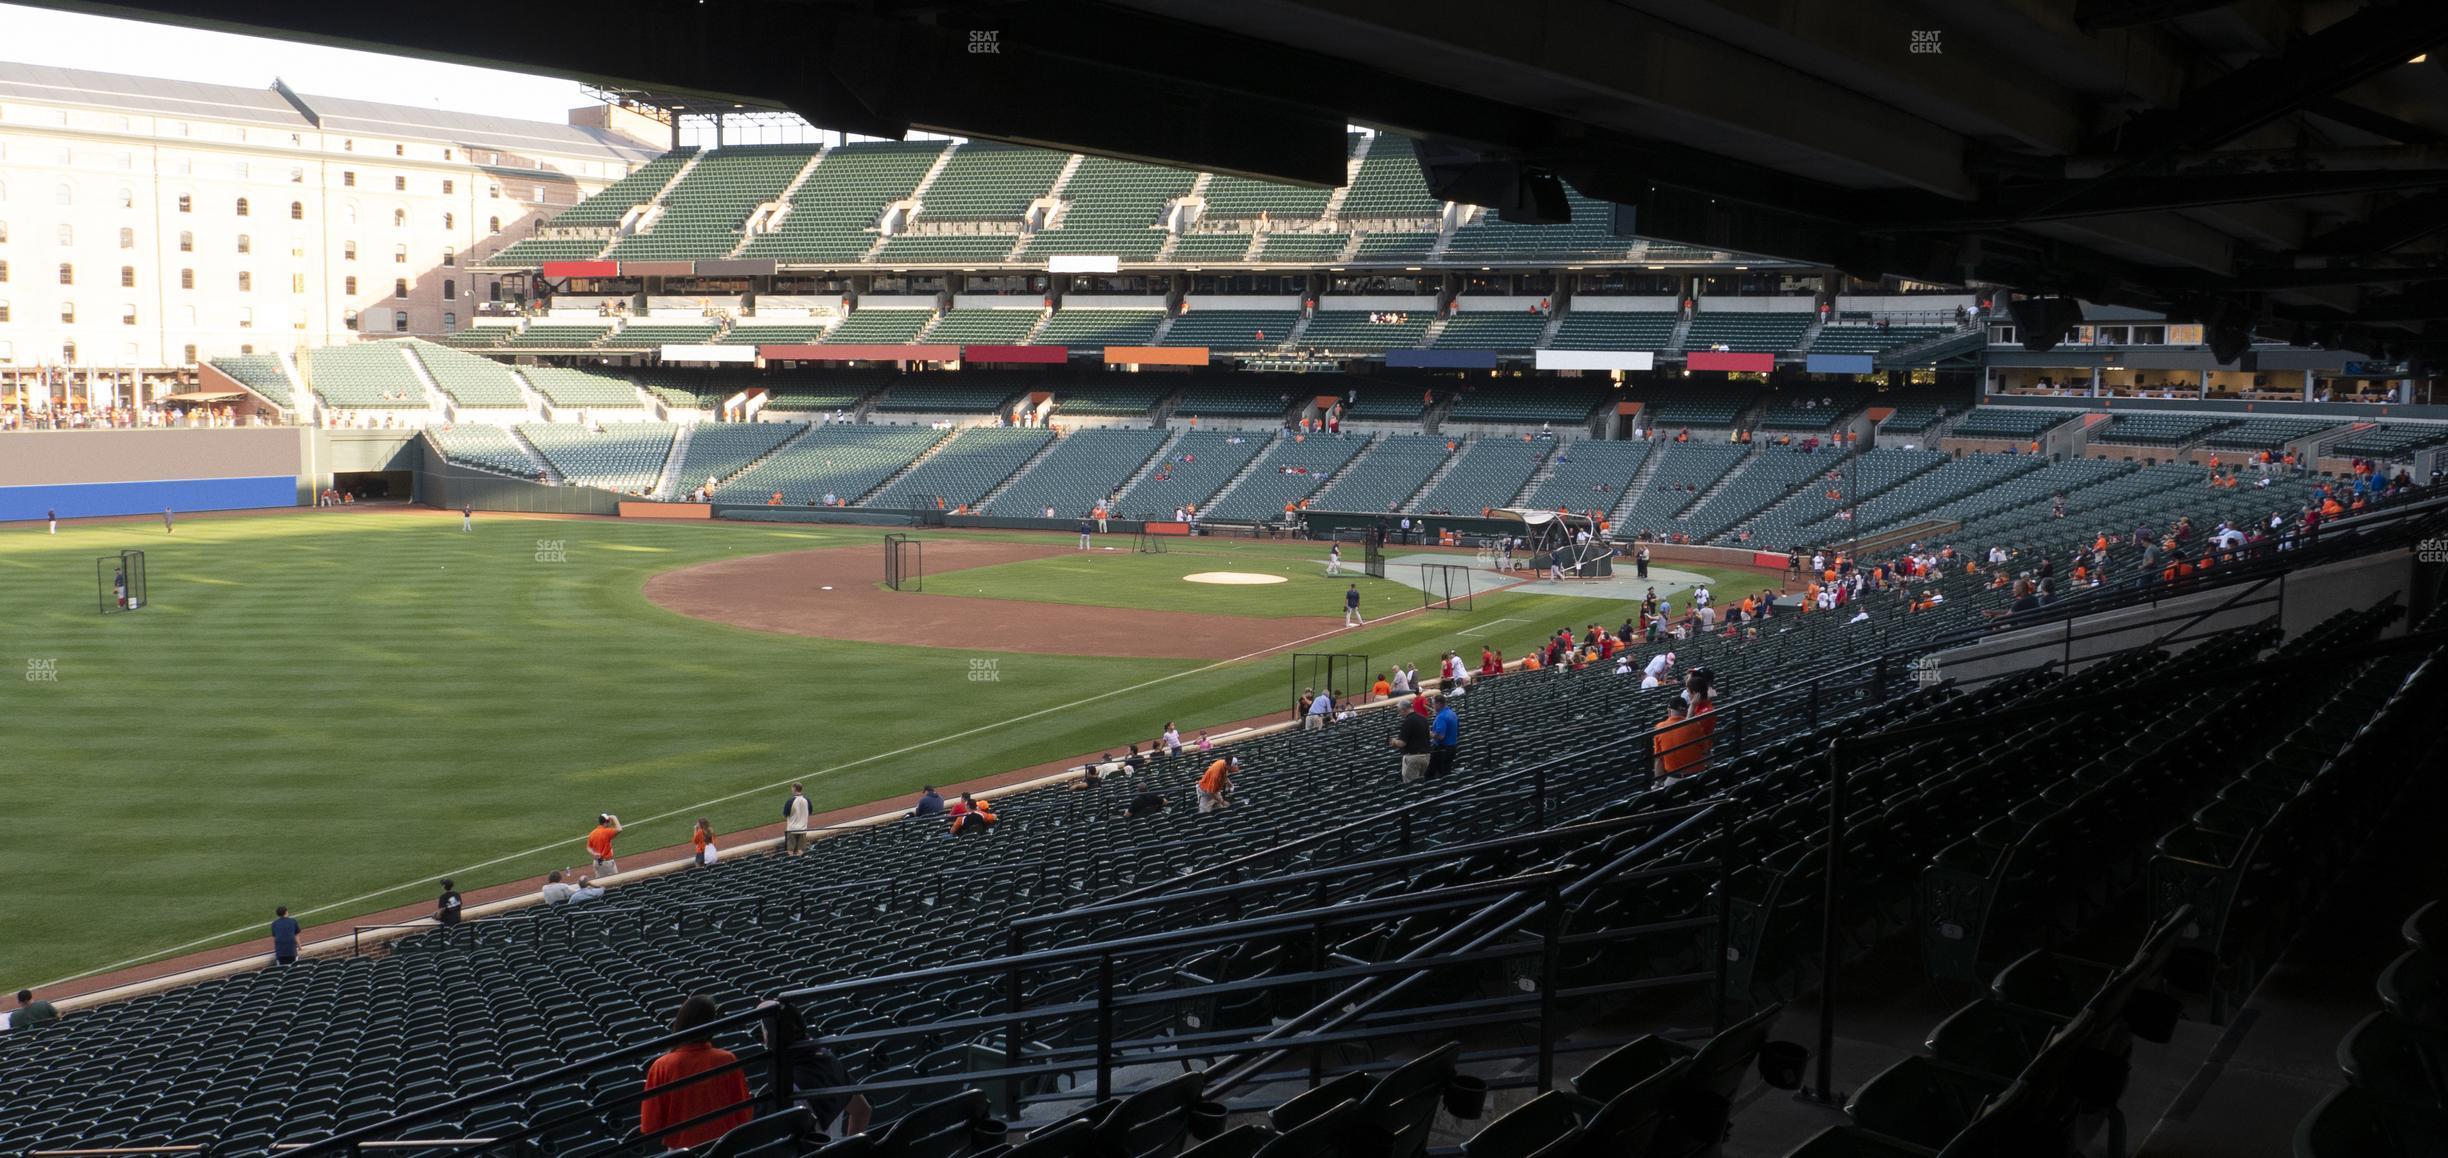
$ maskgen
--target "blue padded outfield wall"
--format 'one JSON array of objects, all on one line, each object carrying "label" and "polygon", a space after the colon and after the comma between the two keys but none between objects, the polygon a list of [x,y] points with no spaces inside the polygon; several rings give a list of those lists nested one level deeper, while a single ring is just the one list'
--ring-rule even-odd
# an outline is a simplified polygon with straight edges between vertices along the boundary
[{"label": "blue padded outfield wall", "polygon": [[302,428],[258,428],[31,431],[0,434],[0,521],[37,520],[53,509],[64,519],[114,515],[157,515],[165,509],[182,512],[299,506],[302,498],[301,476],[306,475],[304,440],[315,432]]},{"label": "blue padded outfield wall", "polygon": [[166,509],[183,512],[296,506],[298,483],[295,475],[244,478],[39,485],[0,487],[0,521],[44,519],[48,510],[65,519],[108,515],[157,514]]}]

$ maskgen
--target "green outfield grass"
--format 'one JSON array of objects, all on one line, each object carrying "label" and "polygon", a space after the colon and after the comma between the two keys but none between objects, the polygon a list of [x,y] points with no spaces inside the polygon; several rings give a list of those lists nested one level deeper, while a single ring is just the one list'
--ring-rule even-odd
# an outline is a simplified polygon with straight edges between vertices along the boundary
[{"label": "green outfield grass", "polygon": [[[452,520],[366,511],[182,520],[174,537],[145,522],[0,532],[0,719],[7,720],[0,781],[11,838],[0,843],[0,872],[14,883],[0,911],[0,990],[109,967],[141,955],[251,936],[284,903],[315,924],[422,899],[445,872],[466,888],[529,876],[582,859],[580,840],[599,809],[630,820],[625,850],[678,844],[699,814],[726,831],[774,820],[788,779],[805,778],[820,809],[900,796],[924,782],[950,782],[1153,737],[1169,718],[1189,729],[1284,710],[1288,669],[1281,657],[1234,665],[881,646],[762,634],[682,617],[648,603],[640,588],[656,571],[743,554],[876,542],[872,530],[481,517],[471,535]],[[1334,637],[1332,649],[1429,666],[1440,649],[1492,643],[1512,654],[1556,625],[1621,620],[1620,601],[1488,594],[1471,613],[1422,614]],[[1113,601],[1182,585],[1165,571],[1319,565],[1314,544],[1219,544],[1219,556],[1097,557]],[[154,605],[134,615],[98,615],[94,558],[126,548],[147,550]],[[1312,591],[1325,606],[1288,606],[1272,614],[1333,614],[1328,582],[1314,575],[1285,586]],[[1362,579],[1374,607],[1417,606],[1410,590]],[[972,681],[971,659],[996,658],[997,680]],[[1066,582],[1039,597],[1079,597]]]}]

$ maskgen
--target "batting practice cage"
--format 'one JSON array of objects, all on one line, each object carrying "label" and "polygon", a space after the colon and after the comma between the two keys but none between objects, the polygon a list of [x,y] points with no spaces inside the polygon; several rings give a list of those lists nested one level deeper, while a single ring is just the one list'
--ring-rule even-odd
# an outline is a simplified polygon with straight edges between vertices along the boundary
[{"label": "batting practice cage", "polygon": [[903,533],[888,533],[885,537],[885,555],[884,559],[885,585],[896,591],[923,591],[922,541]]},{"label": "batting practice cage", "polygon": [[1162,554],[1169,552],[1165,541],[1169,536],[1150,531],[1143,527],[1136,535],[1135,552],[1142,554]]},{"label": "batting practice cage", "polygon": [[[1502,508],[1490,512],[1490,516],[1520,524],[1514,534],[1526,544],[1516,554],[1516,559],[1553,578],[1556,570],[1566,579],[1596,579],[1612,575],[1612,549],[1597,537],[1596,521],[1583,515],[1547,510],[1516,508]],[[1579,534],[1586,530],[1594,537],[1587,543],[1575,542]]]},{"label": "batting practice cage", "polygon": [[[1366,655],[1343,653],[1299,653],[1291,656],[1291,694],[1289,702],[1295,724],[1300,721],[1301,693],[1305,690],[1364,695],[1372,682]],[[1342,695],[1336,695],[1337,706],[1343,703]]]},{"label": "batting practice cage", "polygon": [[106,614],[141,610],[147,603],[145,554],[141,551],[130,550],[97,559],[97,577],[100,612]]},{"label": "batting practice cage", "polygon": [[1439,564],[1422,564],[1421,583],[1424,609],[1466,611],[1472,610],[1471,566]]}]

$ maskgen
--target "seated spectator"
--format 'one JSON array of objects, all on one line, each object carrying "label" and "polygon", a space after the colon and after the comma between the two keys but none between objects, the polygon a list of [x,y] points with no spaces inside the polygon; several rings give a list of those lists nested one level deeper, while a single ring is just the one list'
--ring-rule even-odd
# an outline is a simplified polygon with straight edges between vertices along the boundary
[{"label": "seated spectator", "polygon": [[1167,802],[1162,794],[1151,790],[1139,794],[1125,805],[1124,816],[1130,818],[1140,818],[1159,814],[1166,810]]},{"label": "seated spectator", "polygon": [[1664,719],[1653,733],[1652,742],[1653,754],[1652,773],[1654,778],[1665,779],[1688,774],[1704,753],[1704,747],[1688,725],[1688,708],[1679,697],[1669,702]]},{"label": "seated spectator", "polygon": [[547,882],[539,889],[539,894],[546,905],[560,905],[568,902],[574,890],[572,885],[565,883],[565,870],[554,870],[548,874]]},{"label": "seated spectator", "polygon": [[935,786],[924,786],[915,806],[909,815],[913,817],[941,816],[946,810],[946,805]]},{"label": "seated spectator", "polygon": [[[701,1077],[738,1061],[734,1054],[714,1046],[709,1030],[702,1037],[692,1037],[655,1060],[649,1067],[644,1087],[652,1095],[641,1102],[639,1134],[673,1151],[708,1143],[751,1119],[750,1093],[743,1069],[735,1068]],[[674,1033],[689,1032],[716,1019],[719,1013],[712,998],[697,994],[683,1001],[670,1026]]]},{"label": "seated spectator", "polygon": [[573,904],[584,903],[602,898],[607,890],[595,883],[595,878],[590,874],[579,874],[567,902]]},{"label": "seated spectator", "polygon": [[31,990],[21,989],[16,994],[18,1007],[9,1018],[8,1025],[15,1031],[29,1031],[39,1025],[57,1021],[60,1015],[49,1001],[37,1000]]},{"label": "seated spectator", "polygon": [[952,827],[953,836],[984,832],[998,821],[988,802],[976,799],[969,793],[962,793],[960,800],[961,807]]},{"label": "seated spectator", "polygon": [[[778,1016],[779,1034],[773,1022],[760,1025],[759,1035],[767,1049],[783,1061],[791,1100],[808,1108],[822,1132],[837,1139],[866,1132],[873,1109],[862,1093],[837,1091],[853,1082],[843,1061],[827,1046],[811,1038],[798,1011],[784,1003]],[[812,1093],[830,1088],[837,1092]]]}]

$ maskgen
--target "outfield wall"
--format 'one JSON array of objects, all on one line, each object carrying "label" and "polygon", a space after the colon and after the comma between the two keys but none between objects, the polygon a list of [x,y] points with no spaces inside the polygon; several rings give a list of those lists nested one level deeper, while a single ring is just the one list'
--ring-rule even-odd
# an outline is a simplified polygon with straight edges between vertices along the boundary
[{"label": "outfield wall", "polygon": [[29,431],[0,434],[0,521],[43,519],[52,510],[64,518],[295,506],[301,502],[302,449],[300,428],[237,428],[215,429],[128,429]]}]

